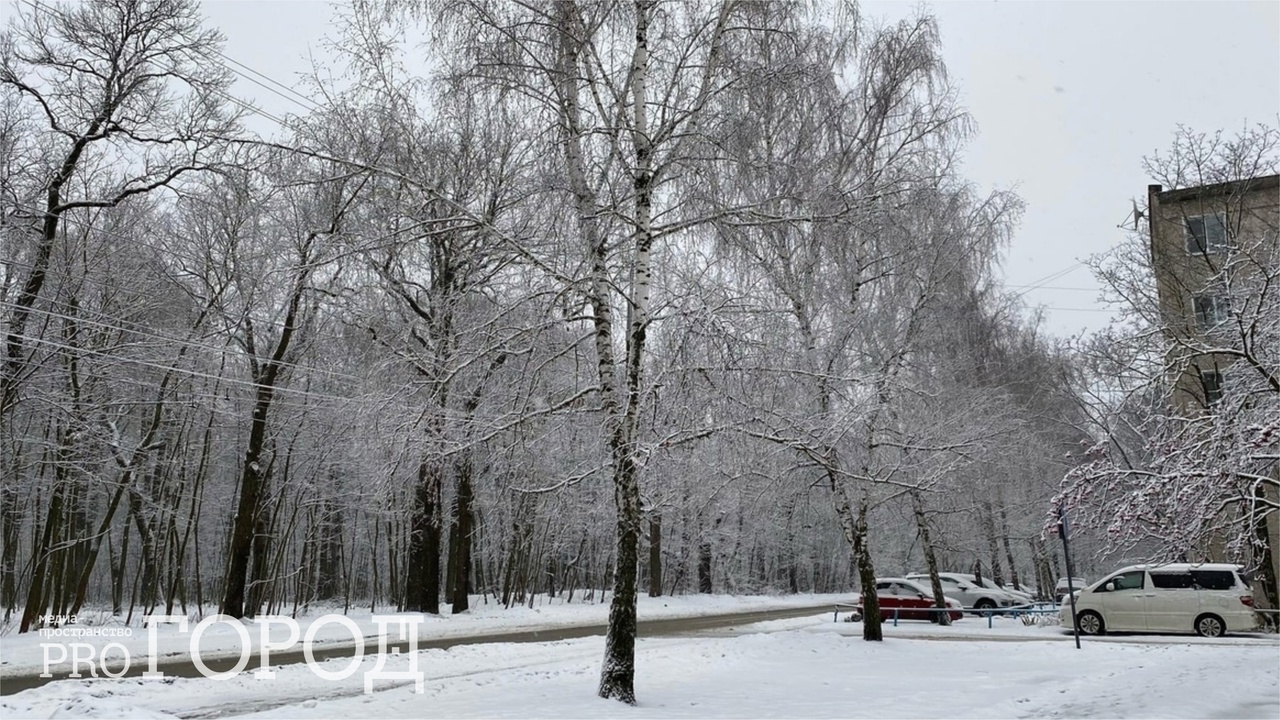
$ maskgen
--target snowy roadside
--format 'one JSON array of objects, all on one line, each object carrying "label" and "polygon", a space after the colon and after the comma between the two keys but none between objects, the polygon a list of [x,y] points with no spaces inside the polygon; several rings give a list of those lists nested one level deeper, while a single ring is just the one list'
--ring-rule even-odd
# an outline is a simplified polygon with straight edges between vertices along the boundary
[{"label": "snowy roadside", "polygon": [[[609,603],[569,603],[540,596],[532,608],[526,605],[509,608],[477,598],[472,610],[458,615],[423,615],[418,630],[419,641],[600,624],[607,622]],[[44,672],[46,653],[52,661],[60,658],[71,642],[89,645],[96,661],[106,648],[107,662],[116,667],[126,651],[133,666],[145,665],[152,656],[149,630],[138,622],[132,627],[106,625],[103,629],[120,634],[88,635],[60,634],[79,630],[73,625],[52,636],[30,633],[0,638],[0,678],[34,675]],[[673,619],[848,602],[848,593],[765,596],[691,595],[638,599],[640,620]],[[272,645],[285,642],[292,632],[285,623],[244,621],[211,623],[196,637],[199,654],[205,660],[239,656],[244,646],[242,632],[246,632],[253,656],[259,655],[264,627]],[[300,636],[314,635],[316,649],[351,645],[355,642],[351,629],[333,620],[342,610],[318,608],[296,618]],[[175,623],[156,624],[154,656],[170,661],[191,657],[197,617],[190,617],[185,632]],[[376,650],[380,630],[374,616],[401,616],[418,614],[354,610],[343,616],[355,624],[370,654]],[[71,671],[72,652],[67,652],[64,660],[49,663],[49,672],[62,677]],[[398,639],[392,623],[390,639]],[[86,664],[80,664],[81,674],[87,674]],[[91,652],[85,647],[82,658]]]},{"label": "snowy roadside", "polygon": [[[220,682],[204,679],[62,681],[0,699],[0,716],[7,718],[87,717],[112,718],[554,717],[649,718],[772,717],[1280,717],[1276,637],[1227,638],[1207,646],[1195,638],[1142,636],[1105,642],[1090,641],[1077,651],[1059,629],[1000,622],[988,631],[985,621],[940,628],[924,623],[905,623],[888,631],[885,643],[862,643],[859,624],[832,623],[830,614],[671,637],[640,639],[637,648],[638,709],[594,697],[603,643],[599,637],[550,643],[472,645],[418,652],[415,662],[426,678],[420,695],[411,682],[380,682],[366,695],[361,671],[341,680],[323,680],[304,666],[277,667],[275,679],[257,679],[248,673]],[[386,670],[406,669],[413,659],[399,655],[388,659]],[[349,658],[322,663],[327,672],[340,672],[354,662]],[[985,634],[1019,642],[993,642],[979,638]],[[374,659],[366,656],[358,669],[373,669]]]}]

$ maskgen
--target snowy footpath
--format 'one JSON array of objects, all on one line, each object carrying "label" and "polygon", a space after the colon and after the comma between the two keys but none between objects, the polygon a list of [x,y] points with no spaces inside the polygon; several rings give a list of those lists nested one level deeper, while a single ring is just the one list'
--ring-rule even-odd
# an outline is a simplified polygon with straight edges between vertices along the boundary
[{"label": "snowy footpath", "polygon": [[[332,676],[349,673],[344,679],[324,679],[306,664],[278,667],[270,680],[245,673],[221,681],[201,678],[65,680],[0,698],[0,717],[195,718],[238,717],[287,718],[378,718],[545,717],[564,718],[923,717],[1280,718],[1280,637],[1251,635],[1211,640],[1191,637],[1131,636],[1086,639],[1081,649],[1057,626],[1027,626],[1018,620],[966,618],[948,629],[914,621],[887,628],[884,643],[862,642],[860,623],[832,622],[831,612],[808,617],[640,639],[637,648],[637,708],[594,697],[604,639],[597,637],[546,643],[466,645],[384,658],[384,671],[404,670],[414,663],[424,676],[420,689],[412,680],[377,681],[367,694],[362,671],[375,667],[378,657],[333,659],[317,666]],[[643,603],[641,617],[681,617],[802,605],[825,600],[809,596],[798,598],[671,598]],[[482,611],[469,618],[438,620],[468,626],[466,632],[538,627],[540,618],[491,616]],[[597,622],[598,606],[544,609],[546,627]],[[4,674],[30,660],[26,639],[3,638]]]}]

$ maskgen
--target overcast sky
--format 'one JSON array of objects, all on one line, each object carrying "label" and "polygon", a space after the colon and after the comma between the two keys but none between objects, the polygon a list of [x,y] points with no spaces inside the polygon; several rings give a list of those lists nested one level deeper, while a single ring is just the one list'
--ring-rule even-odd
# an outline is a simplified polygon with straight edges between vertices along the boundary
[{"label": "overcast sky", "polygon": [[[1006,285],[1024,292],[1027,305],[1046,307],[1046,331],[1063,336],[1104,327],[1110,316],[1097,302],[1097,285],[1081,261],[1118,243],[1135,198],[1144,198],[1149,178],[1142,172],[1141,157],[1168,146],[1178,123],[1203,131],[1238,131],[1247,123],[1280,123],[1280,4],[1274,0],[1255,2],[1080,1],[1032,2],[953,0],[925,4],[939,19],[947,65],[980,129],[966,153],[965,174],[985,188],[1015,188],[1027,207],[1004,264]],[[311,56],[323,61],[327,54],[321,40],[331,29],[332,6],[320,0],[205,0],[206,15],[227,37],[227,56],[288,85],[309,68]],[[302,108],[241,79],[235,91],[274,113],[301,112]],[[880,0],[862,4],[869,15],[893,19],[914,12],[918,4]]]}]

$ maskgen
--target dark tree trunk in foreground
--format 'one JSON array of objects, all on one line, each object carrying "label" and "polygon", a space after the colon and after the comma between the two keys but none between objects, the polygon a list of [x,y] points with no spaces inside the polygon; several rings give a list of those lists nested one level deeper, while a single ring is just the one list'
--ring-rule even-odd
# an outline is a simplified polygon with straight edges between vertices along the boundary
[{"label": "dark tree trunk in foreground", "polygon": [[611,601],[605,658],[602,668],[599,696],[606,698],[614,698],[629,704],[635,704],[634,682],[635,660],[635,641],[637,629],[637,604],[639,526],[641,517],[639,490],[636,476],[638,469],[627,454],[625,464],[615,476],[615,496],[618,509],[617,530],[617,561],[614,584],[614,595]]},{"label": "dark tree trunk in foreground", "polygon": [[868,500],[864,495],[859,502],[854,548],[854,553],[858,566],[860,582],[862,586],[863,618],[863,638],[868,641],[879,641],[883,639],[881,614],[875,587],[875,572],[868,543],[867,522]]}]

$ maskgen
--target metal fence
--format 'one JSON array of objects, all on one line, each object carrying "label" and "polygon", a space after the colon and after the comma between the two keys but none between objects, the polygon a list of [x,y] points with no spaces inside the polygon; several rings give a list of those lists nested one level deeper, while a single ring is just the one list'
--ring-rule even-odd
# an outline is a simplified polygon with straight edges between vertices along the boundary
[{"label": "metal fence", "polygon": [[[1053,603],[1037,603],[1029,605],[1008,607],[996,609],[980,608],[881,608],[882,619],[891,621],[892,625],[896,627],[903,612],[917,613],[960,612],[982,616],[986,618],[989,629],[993,627],[993,619],[996,615],[1025,619],[1051,615],[1056,616],[1060,614],[1061,606]],[[1275,632],[1280,623],[1280,609],[1267,609],[1255,608],[1254,612],[1259,615],[1259,629],[1265,632]],[[833,622],[839,621],[839,615],[843,612],[861,612],[861,606],[854,604],[834,603]],[[1269,614],[1278,616],[1268,619],[1262,617]]]},{"label": "metal fence", "polygon": [[[982,608],[939,608],[935,607],[925,608],[881,608],[882,619],[889,620],[896,627],[902,614],[907,613],[914,614],[918,613],[961,612],[985,617],[989,628],[993,628],[993,618],[998,615],[1009,617],[1031,617],[1060,614],[1060,606],[1046,603],[1038,603],[1029,605],[1008,607],[996,609]],[[854,604],[834,603],[833,622],[838,622],[840,612],[860,612],[860,606]]]}]

